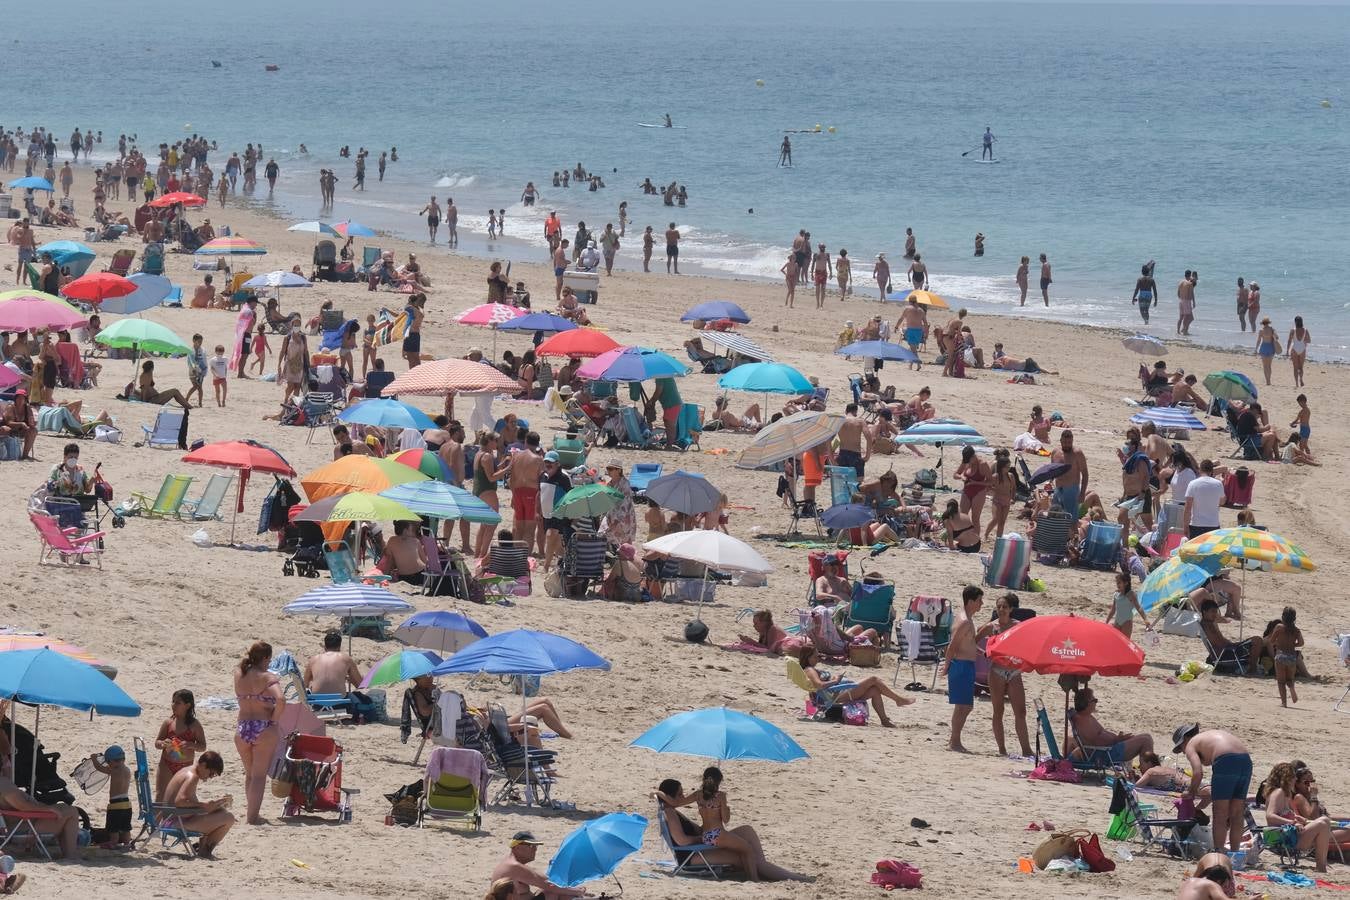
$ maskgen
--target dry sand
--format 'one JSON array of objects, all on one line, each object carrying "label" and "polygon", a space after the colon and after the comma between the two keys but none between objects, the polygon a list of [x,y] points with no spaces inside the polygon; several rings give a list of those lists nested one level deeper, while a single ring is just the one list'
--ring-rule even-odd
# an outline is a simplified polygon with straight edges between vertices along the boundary
[{"label": "dry sand", "polygon": [[[734,621],[744,607],[769,608],[782,620],[805,600],[805,553],[753,538],[781,530],[789,517],[774,495],[775,476],[732,468],[746,436],[708,433],[701,453],[595,452],[591,462],[651,460],[705,474],[736,503],[730,532],[753,542],[776,567],[766,588],[722,588],[705,614],[713,642],[695,647],[680,638],[692,610],[665,603],[636,606],[546,598],[537,575],[534,594],[515,605],[468,608],[491,633],[521,626],[557,631],[583,642],[613,661],[613,671],[549,677],[543,683],[577,738],[550,742],[561,752],[559,798],[576,804],[574,813],[491,808],[482,835],[386,827],[383,794],[421,777],[393,724],[335,729],[348,754],[344,783],[361,789],[352,825],[280,822],[278,800],[266,800],[267,827],[235,827],[213,862],[190,862],[154,850],[123,855],[88,850],[81,865],[22,864],[29,896],[202,896],[221,889],[231,895],[479,897],[511,833],[527,827],[542,837],[541,868],[561,838],[585,818],[618,809],[652,815],[650,792],[666,776],[692,784],[707,761],[628,748],[629,740],[672,712],[724,703],[766,718],[788,731],[812,757],[787,766],[735,761],[725,766],[734,820],[756,827],[772,861],[818,877],[812,885],[742,885],[645,875],[654,867],[630,860],[620,871],[629,897],[874,897],[867,880],[873,861],[891,856],[919,865],[930,890],[942,896],[1173,896],[1185,865],[1143,856],[1109,874],[1072,879],[1018,874],[1015,861],[1042,840],[1024,829],[1031,820],[1106,831],[1109,791],[1097,786],[1042,785],[1009,776],[1031,766],[995,756],[987,701],[978,701],[966,733],[969,757],[945,752],[949,708],[940,687],[896,715],[900,729],[834,727],[800,720],[803,696],[785,678],[782,661],[718,649],[748,627]],[[231,694],[230,670],[250,642],[260,638],[305,658],[331,622],[282,617],[281,605],[321,582],[283,576],[281,555],[191,544],[195,524],[134,519],[110,535],[103,571],[39,567],[24,501],[59,459],[64,438],[43,436],[35,449],[41,462],[3,464],[3,566],[10,574],[9,624],[73,641],[120,667],[118,682],[144,705],[137,721],[50,710],[43,717],[42,740],[63,755],[62,771],[108,744],[153,738],[175,688],[190,687],[201,700]],[[1320,567],[1314,575],[1254,573],[1248,580],[1253,626],[1295,603],[1314,680],[1301,683],[1298,708],[1281,710],[1273,681],[1209,676],[1187,686],[1164,683],[1180,663],[1203,656],[1199,643],[1166,636],[1138,678],[1097,679],[1102,719],[1111,727],[1151,732],[1161,748],[1177,722],[1196,719],[1235,730],[1253,748],[1258,776],[1291,756],[1309,761],[1333,810],[1346,809],[1345,719],[1330,710],[1347,681],[1328,636],[1347,624],[1333,586],[1345,577],[1344,424],[1331,412],[1347,397],[1347,370],[1313,363],[1308,371],[1321,469],[1255,464],[1257,519],[1302,545]],[[1033,403],[1066,415],[1089,459],[1094,487],[1110,498],[1119,489],[1115,451],[1127,424],[1139,360],[1110,331],[1021,321],[980,316],[970,322],[983,347],[1000,338],[1011,351],[1064,371],[1036,386],[1007,385],[1002,374],[978,371],[963,382],[889,365],[883,374],[904,396],[929,383],[940,414],[957,414],[998,444],[1023,431]],[[789,314],[775,285],[624,272],[607,279],[592,318],[622,343],[654,346],[682,356],[681,310],[711,296],[735,300],[755,317],[744,333],[831,389],[840,408],[854,364],[831,354],[843,320],[898,312],[857,298],[816,311],[806,291]],[[130,361],[110,361],[98,389],[81,393],[87,413],[108,407],[128,437],[123,445],[82,444],[85,465],[101,461],[121,500],[134,491],[153,493],[166,473],[210,474],[179,463],[179,452],[132,446],[155,409],[112,399],[131,374]],[[485,298],[486,262],[383,237],[401,261],[413,249],[432,279],[423,349],[440,356],[460,356],[489,336],[454,324],[451,316]],[[261,418],[275,411],[281,390],[273,383],[231,381],[228,408],[193,411],[191,437],[210,441],[251,436],[279,446],[302,474],[330,460],[330,444]],[[902,600],[919,593],[956,597],[982,574],[976,557],[894,549],[867,566],[896,581]],[[1041,612],[1104,616],[1113,590],[1110,574],[1035,566],[1049,590],[1023,602]],[[308,264],[312,239],[232,202],[209,216],[270,248],[253,272]],[[286,292],[283,307],[311,315],[326,298],[353,317],[402,301],[354,284]],[[144,314],[186,337],[200,331],[209,347],[232,340],[234,312],[157,309]],[[204,711],[207,741],[226,758],[226,774],[202,793],[243,795],[231,713]],[[1176,344],[1167,362],[1198,374],[1232,366],[1260,376],[1256,358]],[[1261,392],[1276,424],[1292,419],[1294,394],[1287,362],[1279,360],[1275,386]],[[529,283],[539,308],[548,308],[552,278],[540,259],[516,259],[512,275]],[[686,399],[712,408],[715,377],[694,374],[679,383]],[[537,405],[497,402],[495,410],[525,415],[547,436],[559,423]],[[1063,700],[1053,678],[1029,675],[1027,692],[1056,710]],[[1233,446],[1220,431],[1190,441],[1195,456],[1226,456]],[[875,457],[868,473],[894,466],[904,479],[934,458]],[[364,668],[396,647],[357,639],[353,655]],[[181,360],[159,363],[159,385],[187,387]],[[169,254],[169,274],[191,294],[190,257]],[[638,860],[667,859],[653,823]],[[468,691],[472,702],[511,698],[495,683]],[[253,480],[244,519],[253,520],[267,480]],[[444,608],[453,601],[411,596],[418,609]],[[106,797],[80,798],[99,823]],[[228,539],[228,521],[205,526],[217,542]],[[891,679],[896,658],[888,653],[878,674]],[[500,338],[499,348],[527,349],[528,341]],[[43,241],[79,233],[43,229]],[[933,823],[926,831],[910,827],[912,816]],[[103,258],[123,243],[96,245]],[[84,171],[76,196],[89,196]]]}]

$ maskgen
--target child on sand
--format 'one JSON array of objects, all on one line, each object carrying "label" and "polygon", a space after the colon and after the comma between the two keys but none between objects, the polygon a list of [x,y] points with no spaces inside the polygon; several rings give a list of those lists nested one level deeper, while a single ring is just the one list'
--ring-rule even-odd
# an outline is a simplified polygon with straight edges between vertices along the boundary
[{"label": "child on sand", "polygon": [[162,801],[165,789],[174,774],[192,765],[196,753],[206,749],[206,738],[201,724],[195,715],[195,699],[191,690],[179,689],[172,696],[172,715],[162,722],[154,746],[162,752],[156,771],[155,802]]},{"label": "child on sand", "polygon": [[1128,638],[1131,636],[1134,617],[1136,612],[1145,621],[1147,629],[1152,630],[1147,619],[1147,615],[1131,585],[1131,575],[1118,571],[1115,576],[1116,592],[1105,620]]},{"label": "child on sand", "polygon": [[1282,612],[1281,619],[1271,632],[1269,642],[1274,655],[1276,679],[1282,706],[1287,708],[1286,691],[1289,699],[1296,704],[1298,700],[1294,682],[1298,666],[1298,649],[1304,645],[1304,637],[1296,626],[1296,611],[1291,607],[1285,607]]},{"label": "child on sand", "polygon": [[226,403],[227,391],[227,378],[229,362],[225,355],[225,346],[217,344],[214,349],[214,354],[210,359],[208,364],[212,377],[214,394],[218,407],[224,407]]},{"label": "child on sand", "polygon": [[266,358],[270,348],[264,328],[259,328],[253,337],[251,349],[254,358],[249,367],[257,366],[257,370],[260,376],[265,372]]},{"label": "child on sand", "polygon": [[204,404],[203,385],[207,369],[207,360],[202,346],[203,338],[201,334],[194,334],[192,338],[192,348],[188,356],[188,369],[190,388],[186,395],[186,399],[189,404],[194,393],[198,396],[198,409]]},{"label": "child on sand", "polygon": [[104,751],[101,761],[98,754],[92,754],[89,758],[96,770],[109,776],[109,799],[105,822],[109,842],[113,844],[126,844],[131,841],[132,807],[129,795],[131,772],[125,762],[125,752],[120,746],[112,745]]}]

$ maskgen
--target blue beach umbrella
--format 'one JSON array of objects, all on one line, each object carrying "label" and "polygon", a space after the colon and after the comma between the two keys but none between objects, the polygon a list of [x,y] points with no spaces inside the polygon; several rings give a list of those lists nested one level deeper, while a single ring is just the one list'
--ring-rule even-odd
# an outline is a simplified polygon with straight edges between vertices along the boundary
[{"label": "blue beach umbrella", "polygon": [[610,670],[610,663],[580,643],[552,633],[522,629],[517,629],[483,638],[435,668],[433,674],[548,675],[580,669]]},{"label": "blue beach umbrella", "polygon": [[633,741],[631,745],[665,753],[676,753],[720,760],[747,759],[786,762],[808,757],[807,753],[788,735],[772,723],[727,707],[716,707],[680,713],[663,720]]},{"label": "blue beach umbrella", "polygon": [[576,887],[584,883],[611,875],[625,859],[640,849],[648,822],[644,816],[628,813],[611,813],[583,824],[564,838],[549,865],[547,875],[549,882],[565,887]]},{"label": "blue beach umbrella", "polygon": [[661,508],[688,515],[694,515],[711,511],[717,506],[721,492],[701,474],[678,471],[654,479],[648,486],[646,493],[648,500]]},{"label": "blue beach umbrella", "polygon": [[821,522],[832,531],[841,531],[861,526],[871,522],[876,518],[875,512],[866,505],[854,503],[835,504],[821,514]]},{"label": "blue beach umbrella", "polygon": [[858,341],[845,346],[835,351],[837,355],[848,357],[859,357],[912,363],[920,361],[918,355],[906,347],[886,341]]},{"label": "blue beach umbrella", "polygon": [[50,254],[54,262],[59,266],[67,265],[73,260],[93,260],[97,256],[96,252],[81,242],[68,240],[59,240],[46,243],[36,248],[36,252],[40,255],[44,253]]},{"label": "blue beach umbrella", "polygon": [[23,189],[40,190],[50,192],[54,192],[54,187],[51,182],[43,178],[35,176],[28,176],[10,182],[8,186],[13,189]]},{"label": "blue beach umbrella", "polygon": [[126,315],[140,312],[159,305],[173,292],[173,285],[166,276],[143,273],[137,273],[129,276],[129,280],[136,284],[137,290],[124,296],[107,298],[100,305],[100,312]]},{"label": "blue beach umbrella", "polygon": [[1155,407],[1142,410],[1131,417],[1130,421],[1135,424],[1142,424],[1152,421],[1158,428],[1196,430],[1206,430],[1207,426],[1191,412],[1181,407]]},{"label": "blue beach umbrella", "polygon": [[1147,612],[1159,605],[1189,594],[1204,584],[1221,568],[1217,557],[1206,558],[1192,562],[1185,561],[1174,555],[1151,573],[1140,588],[1139,595],[1140,606]]},{"label": "blue beach umbrella", "polygon": [[957,419],[951,418],[940,418],[917,423],[911,426],[895,438],[896,443],[902,445],[958,446],[975,445],[987,445],[988,441],[972,427]]},{"label": "blue beach umbrella", "polygon": [[372,237],[376,235],[375,230],[362,224],[349,219],[343,222],[337,224],[334,228],[339,235],[347,237]]},{"label": "blue beach umbrella", "polygon": [[710,321],[725,319],[738,323],[745,324],[751,321],[750,316],[738,305],[729,301],[719,300],[710,300],[693,306],[681,316],[680,321]]},{"label": "blue beach umbrella", "polygon": [[743,365],[735,368],[720,377],[717,385],[725,390],[796,395],[811,393],[815,389],[806,377],[795,368],[781,363],[762,362]]},{"label": "blue beach umbrella", "polygon": [[35,650],[17,650],[0,653],[0,698],[36,706],[47,705],[116,716],[133,717],[140,715],[141,708],[125,691],[96,668],[50,649],[44,648]]},{"label": "blue beach umbrella", "polygon": [[572,330],[578,327],[575,323],[560,316],[545,312],[536,312],[520,316],[497,325],[497,330],[555,333]]},{"label": "blue beach umbrella", "polygon": [[419,515],[438,520],[463,520],[473,523],[498,524],[501,520],[500,514],[486,503],[467,490],[441,481],[428,480],[405,483],[393,486],[379,493],[384,497],[401,503]]},{"label": "blue beach umbrella", "polygon": [[394,638],[411,646],[430,649],[443,654],[452,654],[489,635],[487,631],[478,623],[459,611],[420,611],[402,622],[394,632]]},{"label": "blue beach umbrella", "polygon": [[344,422],[379,427],[415,428],[420,431],[435,428],[435,423],[426,413],[406,403],[391,399],[365,399],[342,410],[338,415],[338,419]]}]

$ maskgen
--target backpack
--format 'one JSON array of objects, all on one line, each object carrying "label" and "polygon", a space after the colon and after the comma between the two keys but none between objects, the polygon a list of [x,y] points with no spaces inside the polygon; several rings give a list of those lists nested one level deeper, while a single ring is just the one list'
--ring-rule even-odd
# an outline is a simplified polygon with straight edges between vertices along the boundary
[{"label": "backpack", "polygon": [[937,484],[937,473],[935,469],[929,468],[917,470],[914,479],[914,483],[923,488],[935,488]]}]

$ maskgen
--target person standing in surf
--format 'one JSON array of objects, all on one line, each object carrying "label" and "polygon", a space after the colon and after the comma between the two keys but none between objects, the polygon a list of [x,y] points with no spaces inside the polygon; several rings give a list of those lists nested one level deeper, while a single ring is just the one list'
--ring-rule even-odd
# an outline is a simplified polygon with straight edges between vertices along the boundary
[{"label": "person standing in surf", "polygon": [[793,165],[791,151],[791,145],[789,137],[786,133],[780,147],[780,156],[778,162],[778,167],[790,167]]},{"label": "person standing in surf", "polygon": [[1132,304],[1137,304],[1143,321],[1147,324],[1150,320],[1149,311],[1151,306],[1154,302],[1157,294],[1157,287],[1151,273],[1151,267],[1146,264],[1141,268],[1141,275],[1137,280],[1132,299]]},{"label": "person standing in surf", "polygon": [[664,127],[669,128],[673,128],[673,123],[671,117],[669,113],[664,115]]},{"label": "person standing in surf", "polygon": [[1028,289],[1029,269],[1029,265],[1030,261],[1029,257],[1024,255],[1021,258],[1019,266],[1016,273],[1015,279],[1020,291],[1020,306],[1025,306],[1025,302]]},{"label": "person standing in surf", "polygon": [[928,275],[926,266],[921,260],[921,255],[916,253],[909,268],[908,275],[912,283],[914,290],[926,290],[928,282]]},{"label": "person standing in surf", "polygon": [[673,266],[673,274],[679,275],[678,265],[680,233],[676,228],[676,222],[670,222],[665,234],[666,246],[666,264],[669,275]]},{"label": "person standing in surf", "polygon": [[832,261],[824,243],[819,243],[817,252],[812,258],[812,277],[815,290],[816,308],[823,308],[828,278],[832,275]]},{"label": "person standing in surf", "polygon": [[1237,279],[1237,292],[1236,296],[1237,308],[1237,315],[1241,329],[1244,333],[1247,329],[1247,324],[1246,315],[1248,310],[1249,300],[1249,291],[1242,276]]},{"label": "person standing in surf", "polygon": [[912,228],[906,227],[906,234],[904,256],[907,259],[913,259],[917,256],[916,241]]},{"label": "person standing in surf", "polygon": [[879,288],[880,294],[880,300],[884,301],[890,286],[890,268],[884,253],[878,253],[874,265],[873,276]]},{"label": "person standing in surf", "polygon": [[445,213],[445,217],[447,228],[447,244],[451,247],[457,247],[458,241],[457,228],[458,214],[458,210],[454,203],[453,198],[448,197]]},{"label": "person standing in surf", "polygon": [[1195,289],[1199,274],[1187,269],[1177,288],[1178,310],[1177,334],[1189,336],[1189,328],[1194,319],[1195,297]]},{"label": "person standing in surf", "polygon": [[1049,286],[1052,282],[1051,266],[1048,261],[1046,254],[1042,253],[1039,258],[1041,264],[1040,281],[1040,286],[1043,298],[1044,304],[1048,309],[1049,304],[1048,291]]},{"label": "person standing in surf", "polygon": [[997,139],[992,133],[990,126],[987,125],[982,140],[982,160],[987,159],[991,161],[994,159],[993,150],[993,144]]},{"label": "person standing in surf", "polygon": [[427,226],[429,230],[429,237],[432,244],[436,242],[441,216],[441,210],[434,195],[430,197],[430,201],[418,215],[426,215]]}]

